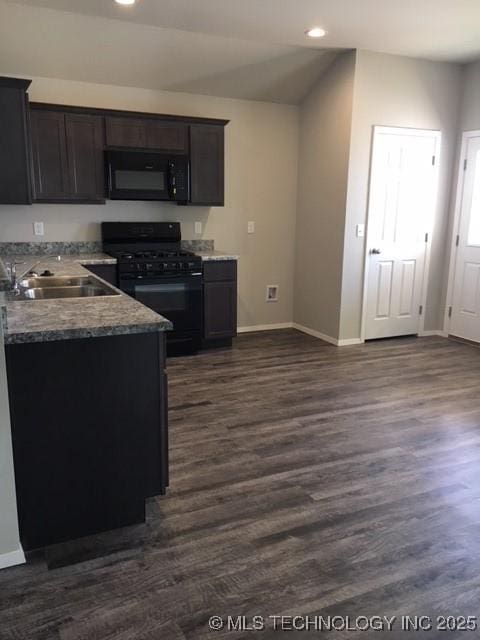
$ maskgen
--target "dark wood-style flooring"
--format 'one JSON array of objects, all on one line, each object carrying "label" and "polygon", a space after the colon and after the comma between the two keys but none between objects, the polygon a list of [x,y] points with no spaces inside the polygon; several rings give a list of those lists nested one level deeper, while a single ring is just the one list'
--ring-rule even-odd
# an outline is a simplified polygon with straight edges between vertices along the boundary
[{"label": "dark wood-style flooring", "polygon": [[[390,340],[339,349],[293,330],[239,336],[232,350],[219,350],[169,361],[170,407],[171,487],[167,496],[150,501],[146,524],[59,546],[32,557],[28,565],[0,571],[0,640],[158,640],[269,637],[326,637],[316,632],[212,632],[207,623],[211,615],[412,615],[480,615],[480,349],[440,338]],[[397,627],[395,632],[335,632],[333,638],[407,638]],[[425,638],[480,638],[480,632],[449,633],[430,631]]]}]

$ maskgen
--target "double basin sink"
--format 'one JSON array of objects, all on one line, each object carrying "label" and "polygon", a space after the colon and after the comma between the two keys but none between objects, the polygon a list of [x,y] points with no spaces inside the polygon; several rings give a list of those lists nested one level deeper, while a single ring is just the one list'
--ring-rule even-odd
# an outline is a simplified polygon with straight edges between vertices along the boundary
[{"label": "double basin sink", "polygon": [[65,276],[39,276],[22,279],[18,282],[18,286],[14,296],[14,300],[39,300],[69,298],[77,298],[103,296],[116,296],[121,295],[118,291],[93,276],[83,276],[79,277]]}]

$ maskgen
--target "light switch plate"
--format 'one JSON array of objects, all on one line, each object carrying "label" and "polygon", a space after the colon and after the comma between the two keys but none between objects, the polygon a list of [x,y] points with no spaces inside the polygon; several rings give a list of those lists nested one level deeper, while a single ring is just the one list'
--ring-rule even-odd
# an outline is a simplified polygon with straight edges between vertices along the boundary
[{"label": "light switch plate", "polygon": [[35,222],[33,223],[34,231],[34,235],[39,236],[43,236],[44,234],[44,223],[42,222]]},{"label": "light switch plate", "polygon": [[196,222],[195,223],[195,234],[197,235],[201,235],[202,233],[202,222],[198,221]]},{"label": "light switch plate", "polygon": [[247,225],[247,230],[249,234],[251,234],[255,233],[255,222],[253,221],[249,221]]},{"label": "light switch plate", "polygon": [[356,229],[356,236],[359,238],[364,237],[365,233],[365,225],[363,224],[357,224]]}]

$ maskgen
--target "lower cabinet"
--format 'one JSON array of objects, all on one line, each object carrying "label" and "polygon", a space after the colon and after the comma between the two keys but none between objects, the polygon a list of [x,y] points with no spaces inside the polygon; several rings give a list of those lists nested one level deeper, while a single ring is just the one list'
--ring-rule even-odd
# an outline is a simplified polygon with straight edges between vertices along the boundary
[{"label": "lower cabinet", "polygon": [[237,335],[237,261],[206,261],[204,265],[204,346],[214,346],[219,343],[224,344]]},{"label": "lower cabinet", "polygon": [[91,272],[95,275],[101,278],[113,286],[118,287],[117,264],[99,264],[97,265],[83,265],[85,269]]},{"label": "lower cabinet", "polygon": [[36,343],[6,345],[6,349],[17,500],[21,541],[24,549],[29,550],[143,521],[145,517],[145,498],[165,492],[168,482],[167,388],[165,368],[165,334],[161,332]]}]

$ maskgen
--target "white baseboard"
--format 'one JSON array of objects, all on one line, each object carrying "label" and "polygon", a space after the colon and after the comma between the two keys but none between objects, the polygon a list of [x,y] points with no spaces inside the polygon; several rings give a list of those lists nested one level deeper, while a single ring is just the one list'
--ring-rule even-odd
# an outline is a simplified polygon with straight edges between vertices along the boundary
[{"label": "white baseboard", "polygon": [[354,345],[363,344],[363,342],[360,338],[348,339],[338,339],[330,336],[296,323],[293,323],[293,328],[298,330],[309,335],[317,338],[336,346],[349,346]]},{"label": "white baseboard", "polygon": [[261,331],[265,331],[283,329],[292,328],[293,324],[291,323],[282,323],[274,324],[258,325],[242,327],[237,327],[237,333],[244,333]]},{"label": "white baseboard", "polygon": [[0,570],[6,568],[17,565],[22,564],[26,562],[25,556],[22,548],[20,548],[15,551],[3,554],[0,554]]},{"label": "white baseboard", "polygon": [[365,342],[359,338],[353,338],[351,339],[342,339],[338,340],[338,346],[349,346],[362,344]]},{"label": "white baseboard", "polygon": [[418,333],[418,336],[421,337],[435,336],[448,337],[447,333],[441,330],[425,330]]},{"label": "white baseboard", "polygon": [[317,331],[304,326],[297,323],[293,323],[293,328],[306,334],[317,338],[327,342],[336,346],[338,346],[338,339],[332,337]]},{"label": "white baseboard", "polygon": [[347,346],[351,345],[362,344],[363,342],[360,338],[339,340],[337,339],[299,324],[290,322],[291,323],[282,323],[241,327],[237,327],[237,333],[241,334],[244,333],[292,328],[327,342],[336,346]]},{"label": "white baseboard", "polygon": [[354,345],[363,344],[363,342],[360,338],[346,339],[338,339],[330,336],[296,323],[293,323],[293,328],[294,328],[302,332],[327,342],[336,346],[349,346]]}]

